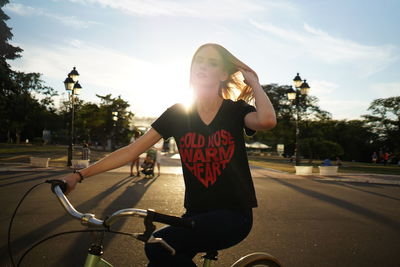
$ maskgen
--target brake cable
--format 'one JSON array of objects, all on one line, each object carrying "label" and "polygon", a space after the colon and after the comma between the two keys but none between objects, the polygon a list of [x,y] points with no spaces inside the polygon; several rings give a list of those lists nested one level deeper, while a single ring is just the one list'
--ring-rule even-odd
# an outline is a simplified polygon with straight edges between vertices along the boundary
[{"label": "brake cable", "polygon": [[7,243],[9,256],[11,261],[13,267],[14,266],[15,267],[15,263],[13,258],[11,244],[11,232],[13,221],[18,210],[23,201],[30,192],[34,189],[40,185],[41,185],[47,182],[42,182],[40,183],[35,185],[28,190],[23,196],[16,207],[12,216],[10,222],[8,230],[8,238]]},{"label": "brake cable", "polygon": [[14,259],[12,254],[11,239],[11,232],[14,219],[17,212],[20,206],[27,196],[34,189],[39,186],[43,184],[48,183],[48,180],[45,181],[35,185],[29,189],[28,190],[23,196],[15,209],[11,218],[8,230],[8,238],[7,243],[9,256],[13,267],[18,266],[22,263],[22,261],[27,254],[33,249],[42,243],[46,241],[61,235],[68,234],[87,232],[107,232],[115,234],[126,235],[132,237],[134,237],[134,235],[130,233],[115,231],[111,230],[107,228],[103,230],[82,230],[68,231],[55,234],[49,236],[37,242],[27,249],[23,254],[16,265],[15,264]]}]

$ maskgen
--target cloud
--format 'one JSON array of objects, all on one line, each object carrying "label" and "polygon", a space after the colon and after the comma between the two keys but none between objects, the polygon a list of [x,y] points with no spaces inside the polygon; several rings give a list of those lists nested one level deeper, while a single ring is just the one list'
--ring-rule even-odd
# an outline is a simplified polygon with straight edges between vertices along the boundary
[{"label": "cloud", "polygon": [[295,51],[303,57],[314,58],[326,64],[346,64],[349,69],[354,68],[363,76],[368,76],[381,71],[394,62],[400,59],[396,52],[398,48],[392,45],[386,45],[374,46],[361,44],[354,41],[334,37],[327,33],[319,29],[314,28],[304,22],[303,30],[299,31],[291,30],[265,23],[260,23],[250,18],[249,23],[259,30],[278,37],[283,41],[290,44],[295,43],[298,50],[302,52]]},{"label": "cloud", "polygon": [[287,2],[283,1],[282,3],[266,2],[249,1],[235,0],[223,0],[215,1],[211,0],[197,1],[182,1],[160,0],[70,0],[70,1],[86,5],[97,4],[101,6],[118,10],[131,15],[146,16],[178,16],[185,17],[208,18],[220,19],[235,18],[242,18],[254,13],[261,13],[273,9],[292,9],[291,5]]},{"label": "cloud", "polygon": [[93,25],[97,25],[100,24],[100,23],[92,21],[87,21],[81,20],[74,16],[64,16],[56,14],[46,14],[47,17],[57,20],[63,24],[67,26],[71,26],[77,29],[83,29],[88,28]]},{"label": "cloud", "polygon": [[360,119],[361,115],[365,114],[370,102],[369,100],[357,98],[358,99],[354,99],[354,97],[349,95],[346,96],[342,95],[343,90],[342,85],[329,81],[321,80],[313,80],[309,82],[311,87],[310,90],[310,94],[317,97],[319,101],[319,106],[323,109],[329,111],[334,119]]},{"label": "cloud", "polygon": [[12,12],[22,16],[33,15],[42,15],[42,10],[40,9],[16,3],[10,3],[5,6],[4,9],[6,11]]},{"label": "cloud", "polygon": [[24,57],[11,62],[13,69],[28,72],[39,72],[43,74],[46,81],[53,81],[49,85],[58,90],[60,94],[65,92],[62,82],[74,65],[80,74],[79,81],[83,88],[81,97],[86,101],[95,102],[99,100],[95,95],[111,94],[115,97],[119,95],[130,103],[132,111],[141,116],[158,116],[168,107],[176,102],[185,102],[191,92],[188,88],[189,66],[179,60],[162,63],[156,63],[148,62],[124,53],[97,45],[76,40],[71,42],[69,39],[68,42],[50,47],[43,47],[24,45]]},{"label": "cloud", "polygon": [[11,12],[15,13],[21,16],[41,16],[50,18],[59,22],[67,26],[73,27],[77,29],[82,29],[87,28],[93,25],[100,24],[93,21],[85,21],[78,18],[74,16],[66,16],[58,14],[50,13],[44,9],[40,8],[36,8],[29,6],[24,5],[17,3],[12,3],[5,6],[5,10]]},{"label": "cloud", "polygon": [[332,118],[337,120],[341,120],[345,119],[347,120],[356,119],[360,119],[360,116],[366,113],[369,106],[369,102],[365,101],[357,100],[333,100],[326,98],[328,99],[320,99],[320,105],[323,109],[327,110],[332,114]]},{"label": "cloud", "polygon": [[400,96],[400,82],[392,82],[388,83],[377,83],[370,86],[371,91],[375,93],[379,98],[385,98],[393,96]]},{"label": "cloud", "polygon": [[313,94],[319,96],[327,95],[333,93],[339,86],[338,84],[331,82],[327,81],[313,80],[312,83],[312,87],[311,89]]}]

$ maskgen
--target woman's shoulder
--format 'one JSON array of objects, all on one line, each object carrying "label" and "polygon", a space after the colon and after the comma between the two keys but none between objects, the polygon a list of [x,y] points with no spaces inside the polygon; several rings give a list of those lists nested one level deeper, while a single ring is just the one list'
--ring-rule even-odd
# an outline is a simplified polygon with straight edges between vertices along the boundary
[{"label": "woman's shoulder", "polygon": [[228,106],[234,108],[240,108],[245,107],[250,105],[245,101],[241,99],[237,100],[225,99],[224,101],[227,107]]},{"label": "woman's shoulder", "polygon": [[179,114],[183,114],[185,110],[185,106],[181,103],[178,103],[174,104],[169,107],[165,110],[164,114],[172,114],[176,115]]},{"label": "woman's shoulder", "polygon": [[179,111],[183,111],[185,109],[185,105],[181,103],[176,103],[174,104],[167,109],[169,109]]}]

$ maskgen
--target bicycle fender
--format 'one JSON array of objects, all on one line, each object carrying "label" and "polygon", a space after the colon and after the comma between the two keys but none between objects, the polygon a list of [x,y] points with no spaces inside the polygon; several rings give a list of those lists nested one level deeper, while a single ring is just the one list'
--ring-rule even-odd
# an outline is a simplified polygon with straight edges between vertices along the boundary
[{"label": "bicycle fender", "polygon": [[241,267],[252,266],[250,264],[256,261],[262,261],[260,260],[270,261],[275,264],[276,267],[282,267],[282,265],[277,258],[267,253],[263,252],[257,252],[249,254],[245,256],[244,256],[234,263],[231,267]]}]

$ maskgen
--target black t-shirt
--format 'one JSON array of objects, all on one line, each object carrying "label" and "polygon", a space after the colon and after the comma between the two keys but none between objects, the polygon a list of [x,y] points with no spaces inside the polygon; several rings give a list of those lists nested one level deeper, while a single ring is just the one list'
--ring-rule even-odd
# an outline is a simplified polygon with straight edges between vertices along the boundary
[{"label": "black t-shirt", "polygon": [[241,100],[235,102],[231,100],[224,100],[212,122],[208,126],[202,121],[197,112],[195,105],[189,109],[185,108],[182,104],[176,104],[167,109],[151,126],[165,139],[174,137],[178,147],[181,159],[186,190],[184,204],[185,208],[189,211],[206,211],[224,208],[233,209],[242,209],[256,207],[257,201],[248,162],[245,146],[243,128],[247,134],[255,134],[252,130],[245,127],[244,118],[247,113],[255,111],[254,107]]}]

